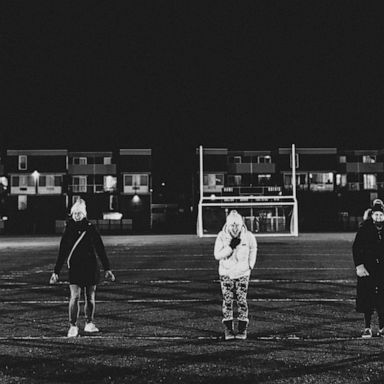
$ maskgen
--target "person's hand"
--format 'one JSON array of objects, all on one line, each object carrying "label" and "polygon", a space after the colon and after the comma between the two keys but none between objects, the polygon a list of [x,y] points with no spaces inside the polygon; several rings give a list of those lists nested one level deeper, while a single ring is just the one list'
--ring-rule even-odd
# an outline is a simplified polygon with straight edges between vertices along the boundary
[{"label": "person's hand", "polygon": [[105,278],[108,279],[113,282],[114,280],[115,282],[115,277],[111,270],[107,270],[106,272],[105,270]]},{"label": "person's hand", "polygon": [[230,242],[230,246],[233,250],[234,249],[240,244],[241,240],[242,239],[235,237],[237,238],[232,238]]},{"label": "person's hand", "polygon": [[364,265],[365,264],[361,264],[356,267],[356,273],[358,277],[362,277],[369,276],[369,272],[366,269]]},{"label": "person's hand", "polygon": [[49,283],[52,284],[53,284],[57,283],[58,279],[58,275],[56,273],[52,273]]}]

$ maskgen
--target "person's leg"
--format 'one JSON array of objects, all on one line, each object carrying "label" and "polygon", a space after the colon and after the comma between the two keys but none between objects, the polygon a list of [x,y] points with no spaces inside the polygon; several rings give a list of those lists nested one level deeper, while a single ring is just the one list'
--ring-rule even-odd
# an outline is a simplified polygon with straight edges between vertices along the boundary
[{"label": "person's leg", "polygon": [[89,285],[91,286],[86,286],[84,291],[85,301],[84,310],[85,314],[86,322],[89,323],[94,321],[95,305],[95,299],[96,285]]},{"label": "person's leg", "polygon": [[84,291],[85,300],[85,304],[84,308],[86,320],[86,324],[84,328],[84,331],[89,332],[99,332],[99,330],[95,325],[93,321],[94,321],[95,306],[95,297],[96,285],[85,286],[85,293]]},{"label": "person's leg", "polygon": [[226,276],[221,276],[220,279],[222,294],[223,298],[222,307],[223,319],[222,321],[224,325],[225,329],[225,340],[234,339],[233,326],[233,299],[234,281]]},{"label": "person's leg", "polygon": [[79,303],[81,291],[81,287],[77,285],[73,284],[70,284],[70,290],[69,313],[69,317],[70,327],[67,334],[68,337],[76,337],[78,334],[77,320],[79,315]]},{"label": "person's leg", "polygon": [[371,311],[368,311],[364,312],[364,318],[365,328],[362,335],[363,338],[368,338],[372,337],[371,322],[371,320],[373,312]]},{"label": "person's leg", "polygon": [[365,312],[364,314],[364,318],[365,328],[370,328],[371,326],[371,324],[372,312],[368,311],[370,312]]},{"label": "person's leg", "polygon": [[70,284],[70,291],[69,312],[69,321],[71,325],[76,326],[80,308],[79,303],[81,292],[81,287],[77,285],[73,284]]},{"label": "person's leg", "polygon": [[244,276],[236,280],[235,284],[237,305],[238,309],[238,338],[243,338],[244,340],[247,336],[247,327],[249,322],[248,313],[247,295],[249,283],[249,276]]},{"label": "person's leg", "polygon": [[378,315],[379,323],[379,327],[380,329],[384,329],[384,312],[379,312]]}]

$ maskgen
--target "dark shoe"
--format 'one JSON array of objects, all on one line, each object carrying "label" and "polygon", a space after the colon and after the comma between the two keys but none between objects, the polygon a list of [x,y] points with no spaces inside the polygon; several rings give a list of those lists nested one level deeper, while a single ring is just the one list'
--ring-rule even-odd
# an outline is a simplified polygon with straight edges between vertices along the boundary
[{"label": "dark shoe", "polygon": [[227,340],[231,340],[235,338],[233,327],[233,321],[231,320],[225,320],[227,321],[223,321],[224,327],[224,339]]},{"label": "dark shoe", "polygon": [[240,339],[244,340],[247,339],[247,330],[248,322],[246,321],[239,320],[238,323],[238,332],[236,335],[236,339]]}]

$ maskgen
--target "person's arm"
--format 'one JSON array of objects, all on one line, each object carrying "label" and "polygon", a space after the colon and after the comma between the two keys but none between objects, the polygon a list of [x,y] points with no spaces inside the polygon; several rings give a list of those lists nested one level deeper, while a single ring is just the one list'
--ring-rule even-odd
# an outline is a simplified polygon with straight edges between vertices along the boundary
[{"label": "person's arm", "polygon": [[57,282],[58,281],[60,272],[65,261],[68,256],[69,250],[68,252],[69,246],[69,232],[67,228],[68,227],[66,227],[60,242],[58,257],[52,274],[50,279],[50,283],[53,284]]},{"label": "person's arm", "polygon": [[232,255],[233,251],[233,250],[228,242],[228,245],[227,242],[223,239],[221,234],[219,234],[216,239],[215,243],[214,252],[214,256],[216,260],[219,260],[227,258]]},{"label": "person's arm", "polygon": [[356,273],[358,277],[362,277],[369,276],[369,273],[365,267],[365,256],[364,247],[363,245],[365,240],[364,239],[364,228],[360,228],[362,229],[359,229],[355,237],[352,248],[353,256],[354,263],[356,268]]},{"label": "person's arm", "polygon": [[249,265],[250,269],[253,269],[255,265],[257,256],[257,243],[256,239],[254,235],[250,233],[248,233],[249,237],[250,245],[249,261]]},{"label": "person's arm", "polygon": [[103,268],[105,272],[105,278],[112,280],[110,281],[115,281],[115,277],[110,268],[110,263],[105,250],[105,246],[104,245],[101,237],[99,233],[93,225],[91,227],[93,244],[95,248],[97,254],[102,264]]}]

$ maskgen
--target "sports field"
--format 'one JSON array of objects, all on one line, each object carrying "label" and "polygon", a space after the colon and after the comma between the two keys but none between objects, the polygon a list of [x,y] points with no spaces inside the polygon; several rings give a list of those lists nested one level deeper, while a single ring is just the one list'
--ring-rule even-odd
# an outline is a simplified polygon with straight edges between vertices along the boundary
[{"label": "sports field", "polygon": [[0,383],[47,383],[339,383],[384,383],[384,339],[377,337],[367,340],[361,339],[362,315],[354,312],[355,278],[351,249],[354,233],[344,234],[303,234],[296,238],[269,238],[257,237],[259,250],[255,269],[252,274],[248,297],[250,315],[249,340],[222,341],[221,295],[217,272],[217,262],[213,257],[214,238],[199,239],[192,235],[158,236],[105,236],[104,240],[116,279],[116,283],[104,282],[99,285],[96,295],[96,325],[102,330],[98,335],[86,336],[82,330],[83,316],[80,325],[80,338],[66,339],[68,327],[67,313],[69,289],[66,282],[67,271],[62,271],[59,284],[52,286],[48,282],[58,251],[59,237],[0,237],[0,259],[1,263],[0,294],[1,319],[0,324]]}]

